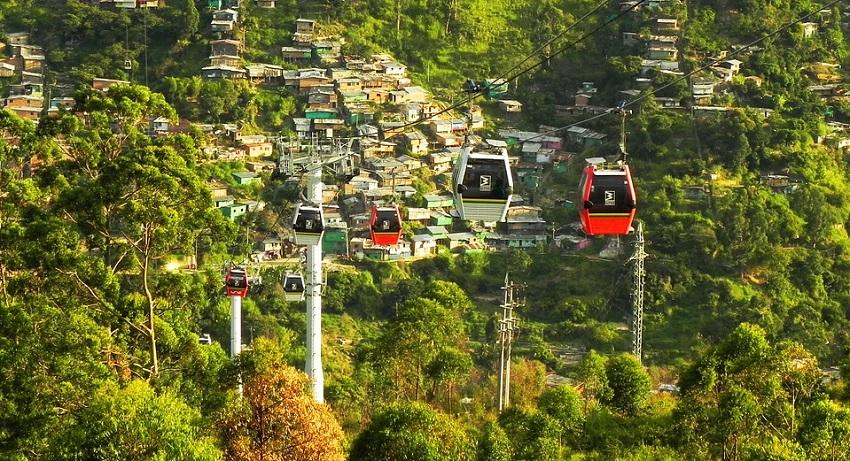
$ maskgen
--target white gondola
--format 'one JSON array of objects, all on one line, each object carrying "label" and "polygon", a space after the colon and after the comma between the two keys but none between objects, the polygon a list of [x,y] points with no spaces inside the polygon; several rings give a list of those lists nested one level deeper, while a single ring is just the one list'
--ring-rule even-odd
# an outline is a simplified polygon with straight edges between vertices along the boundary
[{"label": "white gondola", "polygon": [[453,175],[453,187],[454,203],[461,219],[481,221],[490,223],[504,220],[510,203],[513,189],[512,175],[507,150],[503,145],[491,144],[491,149],[487,151],[475,151],[469,146],[464,146],[454,168]]},{"label": "white gondola", "polygon": [[295,234],[295,243],[298,245],[319,245],[324,231],[324,218],[322,208],[303,204],[298,204],[296,208],[292,226]]},{"label": "white gondola", "polygon": [[284,278],[283,284],[284,294],[284,299],[289,302],[297,302],[305,300],[305,285],[303,276],[299,273],[288,273]]}]

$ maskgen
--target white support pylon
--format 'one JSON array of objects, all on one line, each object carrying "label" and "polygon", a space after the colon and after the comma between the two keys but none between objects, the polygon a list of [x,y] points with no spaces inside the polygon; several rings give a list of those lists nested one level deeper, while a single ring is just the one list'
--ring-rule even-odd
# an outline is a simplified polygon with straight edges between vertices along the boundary
[{"label": "white support pylon", "polygon": [[[307,333],[306,343],[307,351],[305,370],[311,381],[312,393],[316,402],[324,404],[324,386],[322,356],[321,311],[322,267],[322,251],[321,242],[317,245],[308,246],[306,258],[308,280],[306,285]],[[317,168],[308,173],[308,200],[320,207],[322,206],[323,185],[322,180],[322,168]]]},{"label": "white support pylon", "polygon": [[230,345],[231,359],[236,358],[241,351],[242,340],[241,337],[241,296],[230,296],[231,302],[231,330]]},{"label": "white support pylon", "polygon": [[[241,305],[242,297],[237,295],[235,296],[230,296],[231,302],[231,330],[230,345],[231,359],[235,359],[241,352],[242,347],[241,326]],[[243,394],[243,386],[241,376],[239,378],[238,392],[240,396]]]}]

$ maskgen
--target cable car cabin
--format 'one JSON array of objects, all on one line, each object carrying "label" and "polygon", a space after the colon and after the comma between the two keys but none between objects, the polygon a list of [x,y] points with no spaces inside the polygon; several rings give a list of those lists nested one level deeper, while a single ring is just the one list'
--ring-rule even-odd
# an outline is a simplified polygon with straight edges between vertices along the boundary
[{"label": "cable car cabin", "polygon": [[579,186],[579,196],[583,205],[579,209],[580,220],[584,231],[587,235],[627,235],[632,229],[632,224],[636,214],[636,194],[628,165],[616,166],[612,168],[593,165],[589,165],[584,170]]},{"label": "cable car cabin", "polygon": [[504,221],[512,195],[513,185],[507,150],[503,148],[498,149],[497,153],[485,152],[473,152],[465,147],[455,165],[453,176],[455,205],[462,219],[489,222]]},{"label": "cable car cabin", "polygon": [[295,234],[295,243],[298,245],[316,245],[320,244],[324,228],[323,212],[321,207],[311,206],[300,204],[296,207],[293,223],[293,230]]},{"label": "cable car cabin", "polygon": [[237,296],[243,298],[247,296],[249,288],[249,278],[246,270],[240,267],[232,267],[227,272],[225,280],[226,296]]},{"label": "cable car cabin", "polygon": [[284,299],[289,302],[295,302],[304,300],[305,296],[305,287],[303,275],[296,273],[290,273],[285,276],[283,281]]},{"label": "cable car cabin", "polygon": [[376,245],[387,246],[396,245],[402,234],[402,222],[398,206],[392,206],[390,207],[373,207],[371,214],[370,230],[372,242]]}]

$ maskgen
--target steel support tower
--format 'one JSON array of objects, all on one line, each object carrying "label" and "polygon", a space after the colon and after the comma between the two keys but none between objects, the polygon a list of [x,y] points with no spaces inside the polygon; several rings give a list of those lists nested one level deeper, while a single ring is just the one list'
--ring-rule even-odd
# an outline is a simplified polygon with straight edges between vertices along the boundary
[{"label": "steel support tower", "polygon": [[644,306],[645,266],[645,259],[648,255],[645,251],[645,243],[643,233],[643,224],[640,222],[636,222],[635,240],[634,244],[635,250],[630,260],[633,264],[633,277],[631,297],[632,299],[632,323],[631,327],[632,335],[632,352],[639,361],[642,361],[643,312]]}]

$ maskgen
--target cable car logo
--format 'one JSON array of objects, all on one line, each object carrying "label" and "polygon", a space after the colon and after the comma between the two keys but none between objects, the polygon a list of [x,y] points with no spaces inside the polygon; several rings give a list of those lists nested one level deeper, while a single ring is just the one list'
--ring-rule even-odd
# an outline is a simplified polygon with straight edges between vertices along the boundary
[{"label": "cable car logo", "polygon": [[305,228],[308,229],[313,229],[313,220],[309,219],[306,219],[305,222]]},{"label": "cable car logo", "polygon": [[390,226],[390,222],[388,220],[384,220],[383,222],[382,220],[381,226],[382,230],[389,230]]},{"label": "cable car logo", "polygon": [[604,205],[607,206],[615,206],[616,204],[615,195],[615,191],[613,190],[605,190],[604,193]]},{"label": "cable car logo", "polygon": [[492,187],[492,179],[491,175],[481,175],[479,179],[479,190],[483,192],[490,192]]},{"label": "cable car logo", "polygon": [[290,290],[295,291],[297,290],[297,284],[294,283],[290,285]]}]

